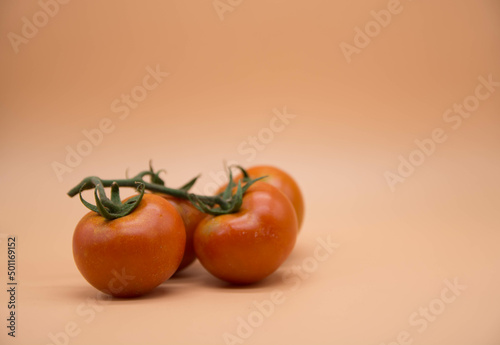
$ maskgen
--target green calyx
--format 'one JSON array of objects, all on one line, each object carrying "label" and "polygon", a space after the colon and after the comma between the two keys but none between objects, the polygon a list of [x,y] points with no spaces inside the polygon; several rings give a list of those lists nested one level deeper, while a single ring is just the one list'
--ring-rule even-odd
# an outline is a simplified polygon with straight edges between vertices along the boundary
[{"label": "green calyx", "polygon": [[[213,196],[206,196],[198,195],[188,192],[196,182],[200,175],[192,179],[178,189],[169,188],[165,186],[165,181],[158,175],[164,171],[163,169],[155,172],[150,162],[150,169],[142,172],[131,178],[111,180],[103,180],[95,176],[88,177],[84,179],[76,186],[67,193],[71,198],[79,193],[81,202],[89,209],[98,213],[105,218],[110,220],[123,217],[129,214],[139,205],[146,190],[153,192],[166,194],[175,197],[188,200],[200,211],[211,215],[220,215],[238,212],[241,207],[243,196],[250,186],[266,176],[255,179],[251,179],[246,171],[240,166],[232,166],[239,169],[243,175],[243,186],[240,180],[237,185],[233,182],[232,167],[228,168],[229,176],[229,183],[225,190],[220,194]],[[119,193],[119,187],[130,187],[137,188],[139,195],[132,197],[122,204]],[[95,188],[94,192],[96,204],[95,206],[83,199],[82,195],[82,191],[86,190]],[[111,198],[107,198],[104,187],[111,187]],[[149,176],[150,182],[144,180],[144,176]],[[236,186],[236,191],[233,195],[233,190]]]},{"label": "green calyx", "polygon": [[[144,184],[140,183],[137,184],[137,189],[140,194],[129,199],[124,203],[122,203],[119,192],[119,186],[115,181],[111,185],[111,200],[106,195],[102,181],[98,178],[94,177],[80,187],[79,194],[81,202],[89,209],[98,213],[106,219],[111,220],[123,217],[129,214],[138,206],[142,199],[144,194]],[[94,193],[96,204],[96,206],[88,202],[83,198],[82,193],[88,183],[95,187]]]},{"label": "green calyx", "polygon": [[[223,192],[214,197],[198,196],[194,194],[188,194],[189,200],[199,211],[213,215],[220,215],[238,212],[241,207],[243,196],[250,186],[261,179],[265,178],[265,176],[254,179],[251,179],[245,169],[240,166],[234,166],[235,167],[242,171],[244,187],[239,180],[237,186],[233,179],[231,167],[228,168],[229,176],[229,181],[227,186]],[[233,196],[232,192],[235,187],[237,188],[235,193]]]}]

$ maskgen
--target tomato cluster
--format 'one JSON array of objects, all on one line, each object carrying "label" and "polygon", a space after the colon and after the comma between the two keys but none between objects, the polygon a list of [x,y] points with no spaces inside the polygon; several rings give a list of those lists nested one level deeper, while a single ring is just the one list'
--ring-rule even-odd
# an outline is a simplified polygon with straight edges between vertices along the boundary
[{"label": "tomato cluster", "polygon": [[[186,194],[194,180],[186,188],[170,193],[162,193],[163,189],[156,184],[146,184],[146,189],[154,193],[146,193],[121,201],[117,193],[108,200],[103,191],[96,188],[95,193],[97,206],[89,205],[81,196],[81,191],[89,188],[83,183],[79,190],[83,203],[92,210],[83,217],[76,227],[73,238],[73,252],[76,265],[85,279],[93,286],[103,292],[118,297],[130,297],[139,296],[149,292],[176,273],[187,267],[198,258],[203,267],[216,277],[234,284],[250,284],[260,281],[275,271],[285,260],[293,249],[304,214],[303,197],[297,184],[292,177],[280,169],[268,166],[258,166],[245,170],[241,168],[242,174],[235,177],[229,185],[221,188],[216,197],[196,197]],[[163,183],[157,174],[151,174],[153,182]],[[222,206],[211,208],[201,205],[200,199],[213,207],[215,203]],[[113,183],[117,192],[118,184],[126,185],[123,179]],[[125,213],[119,214],[120,207],[126,209]],[[234,200],[233,206],[225,205]]]}]

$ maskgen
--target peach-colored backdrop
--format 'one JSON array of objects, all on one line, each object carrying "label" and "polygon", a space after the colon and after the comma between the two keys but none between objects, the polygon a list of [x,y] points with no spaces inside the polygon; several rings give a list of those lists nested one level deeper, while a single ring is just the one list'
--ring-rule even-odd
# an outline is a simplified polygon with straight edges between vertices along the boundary
[{"label": "peach-colored backdrop", "polygon": [[[496,345],[500,343],[500,201],[500,4],[497,0],[477,1],[370,0],[362,1],[205,0],[201,1],[2,1],[0,7],[0,157],[1,210],[0,227],[0,344],[213,344],[261,344],[403,344]],[[197,263],[179,277],[165,283],[149,296],[134,300],[105,301],[83,280],[72,260],[71,243],[73,228],[86,210],[77,199],[69,199],[64,193],[86,176],[119,177],[145,169],[150,158],[157,168],[167,168],[166,183],[176,187],[198,173],[204,174],[196,189],[208,194],[221,180],[223,160],[245,165],[274,164],[291,173],[301,185],[306,201],[306,218],[294,252],[280,270],[256,287],[230,288],[213,278]],[[18,236],[17,338],[7,336],[7,234]],[[268,303],[273,290],[282,291],[284,299],[263,314],[257,305]],[[320,241],[333,242],[331,253],[321,262],[314,256]],[[302,266],[302,274],[290,269]]]}]

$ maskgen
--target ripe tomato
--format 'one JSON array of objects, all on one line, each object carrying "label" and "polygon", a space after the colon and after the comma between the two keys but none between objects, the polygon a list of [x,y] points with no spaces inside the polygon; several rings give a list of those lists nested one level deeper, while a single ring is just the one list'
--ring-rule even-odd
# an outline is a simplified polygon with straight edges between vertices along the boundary
[{"label": "ripe tomato", "polygon": [[260,182],[251,186],[243,196],[242,205],[239,211],[235,213],[216,216],[208,216],[202,220],[195,231],[194,240],[195,251],[200,262],[207,270],[215,276],[230,283],[243,284],[253,283],[263,279],[275,271],[286,259],[294,247],[298,230],[297,219],[292,205],[285,195],[276,188],[266,183]]},{"label": "ripe tomato", "polygon": [[171,203],[176,209],[181,216],[184,223],[186,234],[186,241],[184,255],[180,265],[177,270],[177,272],[182,270],[194,262],[196,255],[194,250],[193,239],[194,233],[196,228],[199,223],[206,215],[200,211],[195,207],[187,200],[163,194],[159,194]]},{"label": "ripe tomato", "polygon": [[150,291],[170,277],[177,269],[183,257],[186,238],[185,228],[181,217],[175,208],[162,197],[151,194],[145,194],[136,209],[126,216],[112,220],[107,220],[96,212],[91,211],[82,218],[76,227],[73,238],[73,253],[76,264],[81,273],[90,284],[102,292],[119,297],[132,297],[142,295]]},{"label": "ripe tomato", "polygon": [[[298,221],[299,231],[302,224],[304,216],[304,203],[301,191],[297,183],[289,174],[278,168],[266,165],[259,166],[256,166],[246,169],[251,179],[254,179],[263,176],[268,176],[260,181],[262,181],[272,185],[284,193],[292,203],[296,213]],[[236,183],[243,177],[240,173],[234,179]],[[219,193],[225,190],[225,185],[217,192]]]}]

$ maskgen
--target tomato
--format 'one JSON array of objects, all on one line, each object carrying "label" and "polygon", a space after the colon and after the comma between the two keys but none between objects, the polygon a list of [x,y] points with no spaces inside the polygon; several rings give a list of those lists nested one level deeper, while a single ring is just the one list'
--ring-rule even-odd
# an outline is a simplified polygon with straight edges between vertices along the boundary
[{"label": "tomato", "polygon": [[[297,183],[289,174],[278,168],[266,165],[252,167],[246,170],[251,178],[254,179],[263,176],[268,176],[260,181],[262,181],[272,185],[284,193],[292,203],[296,213],[298,221],[299,231],[302,224],[304,216],[304,203],[301,191]],[[241,174],[235,177],[236,182],[242,178]],[[225,188],[224,185],[218,192],[222,192]]]},{"label": "tomato", "polygon": [[105,293],[119,297],[132,297],[142,295],[150,291],[174,274],[183,258],[186,236],[185,228],[181,217],[175,208],[162,197],[146,193],[137,208],[128,215],[112,220],[107,220],[96,212],[91,211],[82,218],[76,227],[73,238],[73,253],[75,262],[82,275],[92,286]]},{"label": "tomato", "polygon": [[196,255],[194,249],[193,240],[194,232],[196,228],[199,223],[206,215],[200,211],[195,207],[187,200],[163,194],[159,194],[171,203],[176,209],[181,216],[183,220],[185,228],[186,234],[186,241],[184,255],[180,265],[177,270],[177,272],[182,270],[194,262]]},{"label": "tomato", "polygon": [[297,220],[292,204],[284,194],[276,188],[266,183],[258,182],[251,186],[243,196],[242,205],[239,211],[235,213],[215,216],[208,216],[201,221],[194,234],[194,248],[200,263],[213,275],[228,282],[238,284],[247,284],[260,281],[275,271],[286,259],[294,247],[298,230]]}]

